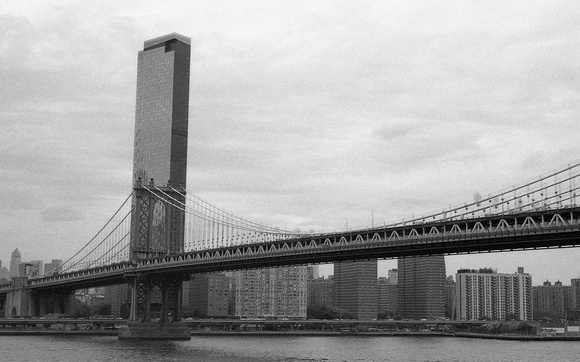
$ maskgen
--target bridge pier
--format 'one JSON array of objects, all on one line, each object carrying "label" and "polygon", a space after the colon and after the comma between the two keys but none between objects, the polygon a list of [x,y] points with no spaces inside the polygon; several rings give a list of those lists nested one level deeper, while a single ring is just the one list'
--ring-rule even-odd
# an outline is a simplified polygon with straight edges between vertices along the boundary
[{"label": "bridge pier", "polygon": [[12,288],[7,291],[5,305],[4,309],[6,318],[11,318],[28,316],[32,316],[31,307],[31,299],[30,292],[27,287],[27,277],[16,277],[12,279]]},{"label": "bridge pier", "polygon": [[[131,286],[131,295],[130,316],[127,325],[121,326],[119,329],[118,339],[125,339],[170,340],[187,340],[191,339],[191,335],[190,330],[185,323],[181,323],[181,299],[183,276],[174,276],[162,278],[158,278],[142,275],[134,275],[129,277]],[[152,321],[152,316],[151,305],[153,292],[156,287],[161,293],[161,309],[158,322]]]}]

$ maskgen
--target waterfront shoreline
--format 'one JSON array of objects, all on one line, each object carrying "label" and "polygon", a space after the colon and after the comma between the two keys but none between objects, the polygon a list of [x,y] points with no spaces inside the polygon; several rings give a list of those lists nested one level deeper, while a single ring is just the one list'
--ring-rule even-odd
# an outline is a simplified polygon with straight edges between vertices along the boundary
[{"label": "waterfront shoreline", "polygon": [[[527,335],[503,334],[489,334],[458,332],[454,333],[432,332],[365,332],[361,331],[357,332],[311,331],[218,331],[201,331],[191,330],[191,337],[213,336],[211,337],[228,336],[283,337],[287,336],[296,337],[350,337],[354,336],[367,337],[445,337],[504,340],[521,341],[580,341],[580,335],[557,335],[549,336]],[[45,330],[0,330],[0,336],[44,336],[48,335],[55,336],[118,336],[118,331],[114,330],[65,331]]]},{"label": "waterfront shoreline", "polygon": [[98,330],[76,331],[68,331],[46,330],[0,330],[0,336],[11,336],[9,335],[18,336],[41,336],[52,335],[77,336],[81,335],[86,336],[117,336],[118,332],[115,330]]}]

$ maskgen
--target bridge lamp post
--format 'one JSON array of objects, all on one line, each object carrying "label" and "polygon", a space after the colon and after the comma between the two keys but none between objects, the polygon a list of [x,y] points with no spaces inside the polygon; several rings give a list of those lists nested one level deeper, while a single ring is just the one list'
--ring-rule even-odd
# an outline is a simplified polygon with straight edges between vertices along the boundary
[{"label": "bridge lamp post", "polygon": [[345,218],[345,228],[347,232],[348,230],[348,220],[349,219]]},{"label": "bridge lamp post", "polygon": [[374,211],[376,210],[372,210],[372,214],[371,227],[374,228]]}]

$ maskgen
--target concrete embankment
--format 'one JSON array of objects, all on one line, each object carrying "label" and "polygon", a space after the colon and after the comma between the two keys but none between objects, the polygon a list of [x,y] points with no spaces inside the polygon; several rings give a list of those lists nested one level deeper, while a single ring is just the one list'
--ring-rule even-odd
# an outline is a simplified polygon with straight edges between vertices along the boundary
[{"label": "concrete embankment", "polygon": [[27,335],[33,336],[34,335],[74,335],[97,336],[117,336],[118,332],[115,330],[96,330],[78,331],[74,331],[66,330],[68,331],[56,330],[32,330],[34,329],[23,330],[0,329],[0,336],[5,335],[16,335],[20,336]]}]

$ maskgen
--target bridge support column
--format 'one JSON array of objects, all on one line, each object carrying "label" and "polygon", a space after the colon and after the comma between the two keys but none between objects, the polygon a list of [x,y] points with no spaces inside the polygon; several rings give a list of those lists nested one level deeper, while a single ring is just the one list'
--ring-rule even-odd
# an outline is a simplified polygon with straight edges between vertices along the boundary
[{"label": "bridge support column", "polygon": [[31,316],[30,304],[30,292],[27,287],[27,277],[19,277],[15,278],[12,278],[12,289],[7,291],[5,306],[5,317],[8,318]]},{"label": "bridge support column", "polygon": [[[176,340],[187,340],[191,339],[190,331],[185,323],[181,323],[181,300],[182,276],[176,276],[161,279],[145,276],[136,276],[131,277],[131,305],[129,323],[119,329],[119,339]],[[157,287],[161,292],[161,310],[158,323],[151,320],[152,290]]]}]

